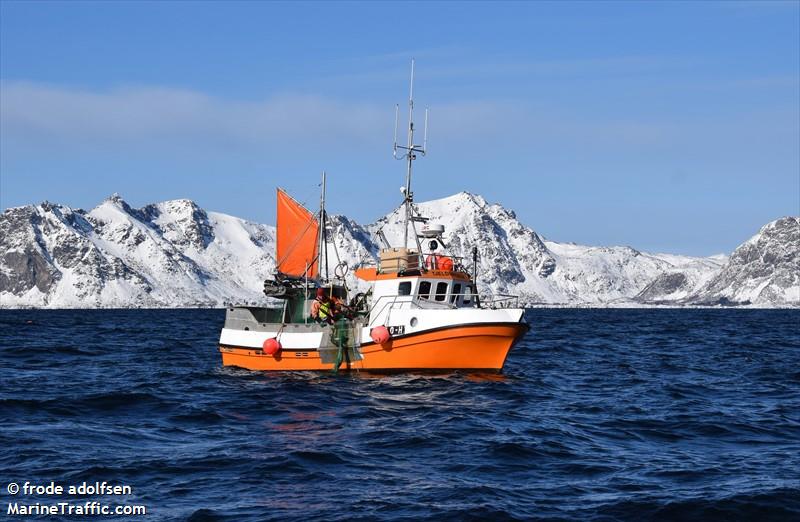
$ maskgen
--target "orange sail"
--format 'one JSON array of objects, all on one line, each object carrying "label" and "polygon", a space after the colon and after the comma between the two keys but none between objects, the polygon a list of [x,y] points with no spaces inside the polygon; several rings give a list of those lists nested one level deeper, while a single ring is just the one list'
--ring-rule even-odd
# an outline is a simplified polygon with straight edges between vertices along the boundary
[{"label": "orange sail", "polygon": [[317,238],[319,230],[317,218],[313,214],[282,190],[278,188],[277,195],[277,237],[276,241],[277,265],[278,272],[290,276],[316,278],[318,271],[317,253],[318,249]]}]

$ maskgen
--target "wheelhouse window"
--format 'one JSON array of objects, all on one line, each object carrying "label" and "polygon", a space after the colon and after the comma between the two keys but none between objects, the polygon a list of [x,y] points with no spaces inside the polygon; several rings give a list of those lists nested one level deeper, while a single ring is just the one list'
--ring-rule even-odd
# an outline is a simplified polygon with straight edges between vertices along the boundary
[{"label": "wheelhouse window", "polygon": [[472,289],[471,285],[467,285],[464,290],[463,303],[464,305],[468,305],[471,303],[472,297]]},{"label": "wheelhouse window", "polygon": [[462,291],[462,285],[459,283],[455,283],[453,287],[453,288],[450,300],[451,303],[456,303]]},{"label": "wheelhouse window", "polygon": [[412,284],[410,281],[400,282],[398,289],[398,295],[401,296],[406,296],[411,295],[411,290]]},{"label": "wheelhouse window", "polygon": [[439,282],[436,287],[436,291],[435,298],[436,301],[445,301],[447,296],[448,282]]},{"label": "wheelhouse window", "polygon": [[430,281],[421,281],[419,285],[418,296],[421,299],[430,299],[431,288],[432,284]]}]

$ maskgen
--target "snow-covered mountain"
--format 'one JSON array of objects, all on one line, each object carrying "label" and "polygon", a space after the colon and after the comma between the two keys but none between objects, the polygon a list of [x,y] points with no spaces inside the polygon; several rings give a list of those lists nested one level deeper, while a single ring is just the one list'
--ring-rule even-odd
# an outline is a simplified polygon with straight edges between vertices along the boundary
[{"label": "snow-covered mountain", "polygon": [[693,295],[697,293],[699,289],[716,275],[727,262],[727,256],[719,255],[706,258],[695,258],[662,254],[658,254],[659,258],[669,262],[673,266],[660,274],[643,288],[633,299],[640,303],[663,304],[691,304]]},{"label": "snow-covered mountain", "polygon": [[[116,194],[89,212],[49,203],[7,209],[0,217],[0,302],[1,306],[72,307],[137,306],[218,306],[226,302],[263,303],[262,280],[274,273],[275,228],[204,210],[189,200],[174,200],[133,209]],[[723,256],[706,258],[644,253],[629,247],[594,247],[549,241],[518,221],[513,212],[473,194],[461,193],[443,199],[416,204],[420,213],[445,226],[444,240],[449,252],[470,259],[473,245],[479,250],[479,286],[483,292],[520,295],[524,303],[623,305],[642,303],[673,303],[677,304],[738,301],[766,304],[799,304],[797,264],[798,257],[797,218],[785,218],[771,224],[737,250],[729,261]],[[375,261],[379,247],[376,232],[380,229],[393,245],[402,240],[402,212],[398,209],[366,227],[340,215],[331,217],[331,243],[327,247],[332,271],[338,257],[351,267]]]},{"label": "snow-covered mountain", "polygon": [[211,306],[230,300],[253,302],[261,301],[262,277],[274,269],[274,227],[252,223],[226,215],[204,211],[188,200],[173,200],[133,210],[119,195],[114,195],[89,212],[50,203],[7,209],[0,219],[0,298],[3,306],[86,307]]},{"label": "snow-covered mountain", "polygon": [[690,297],[690,301],[703,304],[731,303],[736,304],[747,303],[773,305],[800,304],[800,217],[783,217],[762,227],[759,232],[737,248],[731,255],[727,264],[696,292]]},{"label": "snow-covered mountain", "polygon": [[[520,223],[513,212],[497,204],[489,204],[480,196],[463,192],[446,198],[416,205],[420,214],[430,218],[432,222],[445,224],[445,243],[454,254],[469,258],[473,245],[478,248],[481,261],[478,283],[489,287],[493,293],[521,295],[527,303],[596,304],[628,301],[660,274],[681,267],[692,270],[705,271],[718,269],[722,265],[704,258],[653,255],[642,253],[629,247],[593,247],[545,240],[533,230]],[[398,209],[367,228],[372,231],[382,227],[391,244],[402,243],[402,210]]]}]

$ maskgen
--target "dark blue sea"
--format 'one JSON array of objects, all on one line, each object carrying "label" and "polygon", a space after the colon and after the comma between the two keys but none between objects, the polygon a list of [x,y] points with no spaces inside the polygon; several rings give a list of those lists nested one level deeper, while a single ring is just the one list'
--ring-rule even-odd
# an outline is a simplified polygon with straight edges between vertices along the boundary
[{"label": "dark blue sea", "polygon": [[0,474],[3,517],[12,520],[89,520],[79,516],[6,516],[9,503],[55,503],[66,498],[8,493],[8,483],[74,485],[101,482],[131,486],[130,496],[77,496],[73,501],[145,506],[148,514],[138,520],[315,521],[420,520],[800,520],[800,310],[590,310],[536,309],[526,314],[532,329],[511,354],[501,375],[460,373],[387,375],[308,373],[267,374],[222,367],[216,344],[224,313],[218,310],[136,311],[0,311]]}]

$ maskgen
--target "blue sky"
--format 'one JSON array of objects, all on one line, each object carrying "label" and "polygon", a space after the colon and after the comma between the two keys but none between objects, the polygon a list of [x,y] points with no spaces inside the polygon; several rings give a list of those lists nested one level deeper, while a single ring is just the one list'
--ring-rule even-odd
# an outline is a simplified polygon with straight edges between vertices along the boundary
[{"label": "blue sky", "polygon": [[703,255],[729,252],[769,220],[800,212],[800,2],[441,3],[1,2],[0,11],[0,201],[3,208],[48,200],[89,209],[115,191],[135,206],[166,199],[192,198],[205,208],[274,224],[274,187],[280,185],[311,205],[316,205],[320,170],[328,170],[330,210],[368,223],[398,205],[405,167],[390,157],[395,103],[405,104],[410,57],[417,58],[416,107],[431,107],[429,156],[416,162],[415,193],[420,202],[467,190],[515,210],[521,220],[549,239],[600,245],[625,244],[644,250]]}]

